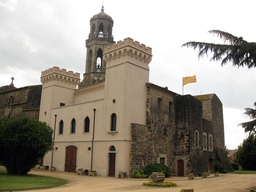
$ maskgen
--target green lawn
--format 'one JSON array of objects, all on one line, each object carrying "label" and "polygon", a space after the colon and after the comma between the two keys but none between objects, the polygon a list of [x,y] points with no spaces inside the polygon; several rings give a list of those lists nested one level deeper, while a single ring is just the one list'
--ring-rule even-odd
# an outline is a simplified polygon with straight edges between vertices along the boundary
[{"label": "green lawn", "polygon": [[239,174],[256,174],[256,170],[253,171],[249,170],[235,170],[234,173]]},{"label": "green lawn", "polygon": [[33,175],[29,174],[25,176],[8,175],[5,170],[1,169],[0,170],[0,191],[15,190],[21,190],[36,189],[49,188],[59,186],[67,183],[67,181],[62,179],[50,177]]}]

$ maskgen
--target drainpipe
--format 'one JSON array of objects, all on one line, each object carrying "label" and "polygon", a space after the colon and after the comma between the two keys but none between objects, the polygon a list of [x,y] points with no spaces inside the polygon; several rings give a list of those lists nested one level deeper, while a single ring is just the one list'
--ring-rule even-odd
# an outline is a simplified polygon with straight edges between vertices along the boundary
[{"label": "drainpipe", "polygon": [[[57,114],[55,114],[54,126],[53,137],[53,147],[54,145],[55,140],[55,136],[56,124]],[[54,149],[52,149],[51,160],[51,168],[53,164],[53,153]]]},{"label": "drainpipe", "polygon": [[92,134],[91,149],[91,165],[90,170],[92,170],[93,166],[93,154],[94,146],[93,148],[94,143],[94,139],[95,125],[95,118],[96,110],[94,107],[93,112],[94,110],[93,119],[93,129]]}]

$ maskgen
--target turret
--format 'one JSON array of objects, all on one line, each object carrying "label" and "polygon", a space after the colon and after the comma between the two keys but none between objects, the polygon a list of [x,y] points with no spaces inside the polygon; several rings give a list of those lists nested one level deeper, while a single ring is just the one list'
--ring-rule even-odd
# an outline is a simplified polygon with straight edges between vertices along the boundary
[{"label": "turret", "polygon": [[43,86],[42,89],[41,101],[40,114],[40,119],[41,121],[50,122],[51,116],[52,116],[51,111],[54,108],[64,105],[69,105],[73,104],[73,98],[76,87],[80,82],[80,75],[79,73],[75,73],[72,71],[66,71],[66,69],[61,69],[58,67],[54,67],[47,70],[41,72],[41,81]]},{"label": "turret", "polygon": [[114,23],[112,18],[104,12],[104,7],[102,7],[101,12],[93,16],[90,21],[90,31],[88,39],[86,41],[86,60],[84,78],[79,87],[83,87],[87,86],[104,81],[105,81],[105,71],[106,65],[104,61],[103,60],[103,49],[108,46],[114,43],[112,33],[113,23]]}]

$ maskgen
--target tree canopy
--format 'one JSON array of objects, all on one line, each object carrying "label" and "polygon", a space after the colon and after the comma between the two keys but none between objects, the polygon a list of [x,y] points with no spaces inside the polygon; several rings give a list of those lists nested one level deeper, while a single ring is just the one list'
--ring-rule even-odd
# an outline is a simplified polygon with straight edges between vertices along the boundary
[{"label": "tree canopy", "polygon": [[191,47],[195,49],[198,48],[199,52],[198,57],[200,58],[204,56],[204,55],[208,55],[208,52],[212,52],[213,54],[211,61],[221,61],[222,66],[230,62],[235,66],[239,67],[243,67],[245,66],[249,68],[251,68],[256,67],[256,43],[254,42],[249,42],[245,41],[242,37],[237,37],[229,33],[218,30],[210,30],[209,33],[214,34],[215,34],[221,39],[224,41],[224,44],[218,44],[202,42],[197,42],[193,41],[189,42],[183,44],[182,47]]},{"label": "tree canopy", "polygon": [[238,149],[236,157],[236,161],[242,166],[244,170],[256,170],[256,136],[252,135],[251,134],[248,138],[243,141],[242,145],[239,146]]},{"label": "tree canopy", "polygon": [[[249,132],[249,135],[254,134],[252,135],[256,135],[256,109],[249,108],[245,108],[245,114],[249,116],[252,120],[247,122],[242,123],[240,124],[245,130],[245,132]],[[256,106],[256,101],[254,104],[255,108]]]},{"label": "tree canopy", "polygon": [[53,145],[52,136],[52,129],[44,123],[34,119],[30,119],[27,117],[21,117],[17,118],[8,118],[0,119],[0,160],[1,164],[5,166],[9,174],[25,175],[29,172],[31,168],[38,164],[40,159],[49,151],[52,149],[52,143]]}]

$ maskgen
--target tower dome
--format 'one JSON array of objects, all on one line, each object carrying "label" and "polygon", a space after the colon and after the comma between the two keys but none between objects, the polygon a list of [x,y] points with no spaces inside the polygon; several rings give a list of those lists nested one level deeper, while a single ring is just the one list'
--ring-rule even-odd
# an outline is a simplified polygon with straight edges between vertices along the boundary
[{"label": "tower dome", "polygon": [[90,21],[92,22],[93,20],[100,19],[104,19],[109,21],[113,23],[113,19],[107,14],[104,12],[104,7],[102,6],[101,12],[93,16]]},{"label": "tower dome", "polygon": [[103,38],[108,41],[111,42],[113,42],[112,31],[113,25],[114,23],[112,18],[104,12],[104,7],[102,6],[101,12],[93,16],[90,21],[90,29],[89,40],[92,40],[96,38]]}]

